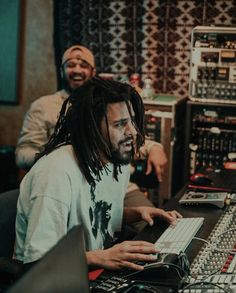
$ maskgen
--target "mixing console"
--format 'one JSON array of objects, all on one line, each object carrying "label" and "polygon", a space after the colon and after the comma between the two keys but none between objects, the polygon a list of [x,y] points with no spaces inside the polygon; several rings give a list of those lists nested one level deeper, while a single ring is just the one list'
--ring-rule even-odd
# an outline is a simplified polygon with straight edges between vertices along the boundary
[{"label": "mixing console", "polygon": [[198,292],[198,293],[209,292],[231,292],[236,290],[236,206],[229,206],[218,221],[208,238],[206,242],[200,250],[198,254],[193,261],[190,270],[191,277],[188,283],[181,291],[185,293]]}]

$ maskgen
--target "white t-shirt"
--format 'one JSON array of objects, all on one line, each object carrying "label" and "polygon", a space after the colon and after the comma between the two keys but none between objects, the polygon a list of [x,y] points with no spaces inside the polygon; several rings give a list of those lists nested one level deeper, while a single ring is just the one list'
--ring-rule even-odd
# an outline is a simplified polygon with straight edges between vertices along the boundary
[{"label": "white t-shirt", "polygon": [[17,207],[16,228],[16,239],[15,254],[16,258],[26,263],[35,261],[39,259],[50,249],[75,225],[82,224],[85,232],[86,246],[86,250],[92,250],[105,248],[110,245],[115,233],[121,230],[123,211],[123,201],[129,180],[130,170],[129,165],[122,167],[122,172],[119,176],[118,183],[113,177],[113,164],[107,164],[106,166],[110,171],[103,171],[102,178],[97,184],[94,193],[83,176],[78,166],[72,147],[69,145],[58,148],[48,155],[41,158],[24,178],[20,187],[20,194]]}]

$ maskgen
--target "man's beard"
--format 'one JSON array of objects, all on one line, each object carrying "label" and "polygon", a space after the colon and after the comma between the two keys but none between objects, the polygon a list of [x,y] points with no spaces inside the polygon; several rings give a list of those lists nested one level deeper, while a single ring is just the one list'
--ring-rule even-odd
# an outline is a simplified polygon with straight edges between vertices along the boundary
[{"label": "man's beard", "polygon": [[71,88],[69,82],[64,78],[63,77],[62,83],[63,87],[69,95],[73,92],[74,89]]},{"label": "man's beard", "polygon": [[111,155],[109,159],[110,162],[114,164],[125,165],[129,164],[133,160],[135,152],[134,149],[133,145],[131,151],[123,152],[121,153],[119,149],[113,150],[112,149]]},{"label": "man's beard", "polygon": [[[82,86],[87,80],[86,80],[85,76],[83,76],[83,80],[82,84],[75,86],[77,87],[72,88],[70,85],[70,83],[66,78],[63,72],[62,81],[63,90],[64,88],[65,90],[69,95],[73,93],[73,91],[74,91],[78,88]],[[91,77],[92,79],[92,76]]]}]

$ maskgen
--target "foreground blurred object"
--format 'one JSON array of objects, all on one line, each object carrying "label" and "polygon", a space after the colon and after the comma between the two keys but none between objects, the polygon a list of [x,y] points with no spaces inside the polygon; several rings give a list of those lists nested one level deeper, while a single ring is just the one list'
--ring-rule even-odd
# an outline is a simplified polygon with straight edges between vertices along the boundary
[{"label": "foreground blurred object", "polygon": [[20,262],[12,258],[14,249],[15,237],[15,225],[16,211],[17,201],[19,193],[19,189],[15,189],[7,192],[0,193],[0,239],[1,237],[0,246],[0,292],[8,288],[19,276],[21,274],[22,266]]},{"label": "foreground blurred object", "polygon": [[33,293],[40,292],[79,292],[88,293],[89,289],[88,272],[85,254],[84,234],[82,226],[76,226],[68,232],[68,234],[53,248],[30,270],[7,292],[14,293],[29,292]]},{"label": "foreground blurred object", "polygon": [[14,151],[15,153],[15,149],[13,146],[9,145],[0,145],[0,192],[4,192],[18,187],[18,170],[15,161],[15,156]]}]

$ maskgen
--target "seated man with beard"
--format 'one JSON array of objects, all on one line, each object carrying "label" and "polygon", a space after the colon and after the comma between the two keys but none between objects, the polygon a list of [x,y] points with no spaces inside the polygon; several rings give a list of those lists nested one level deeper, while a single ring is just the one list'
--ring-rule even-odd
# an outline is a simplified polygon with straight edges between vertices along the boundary
[{"label": "seated man with beard", "polygon": [[[80,45],[74,45],[66,50],[63,55],[61,65],[61,73],[63,84],[63,88],[55,93],[50,95],[44,96],[34,101],[26,114],[16,148],[16,161],[17,165],[20,169],[29,170],[32,166],[35,160],[35,155],[43,150],[46,143],[47,143],[53,132],[63,103],[68,97],[74,89],[78,88],[83,85],[86,81],[92,78],[96,73],[95,59],[91,51],[85,47]],[[161,182],[163,169],[167,163],[167,159],[164,151],[162,145],[154,141],[146,140],[145,144],[140,150],[142,157],[147,158],[147,173],[151,173],[152,169],[156,172],[158,180]],[[136,184],[130,182],[128,186],[125,198],[125,206],[138,206],[142,205],[149,206],[153,206],[150,200],[148,200],[140,190]],[[139,225],[134,226],[139,230],[144,226],[141,222]]]},{"label": "seated man with beard", "polygon": [[120,232],[123,224],[130,224],[137,221],[142,220],[152,226],[154,217],[161,217],[169,223],[174,225],[176,221],[181,215],[175,211],[165,211],[158,208],[141,206],[137,207],[124,207],[124,198],[129,180],[130,172],[129,164],[135,154],[138,155],[140,147],[144,143],[143,118],[144,110],[142,100],[138,93],[129,85],[113,81],[105,81],[94,77],[76,90],[64,104],[54,132],[44,150],[38,157],[36,162],[21,182],[20,191],[17,207],[15,257],[26,265],[30,266],[37,261],[59,241],[74,226],[81,224],[85,230],[86,254],[88,265],[110,269],[119,269],[127,267],[142,271],[143,267],[134,261],[150,261],[155,258],[150,254],[158,252],[154,244],[144,241],[125,241],[114,245],[116,234]]}]

